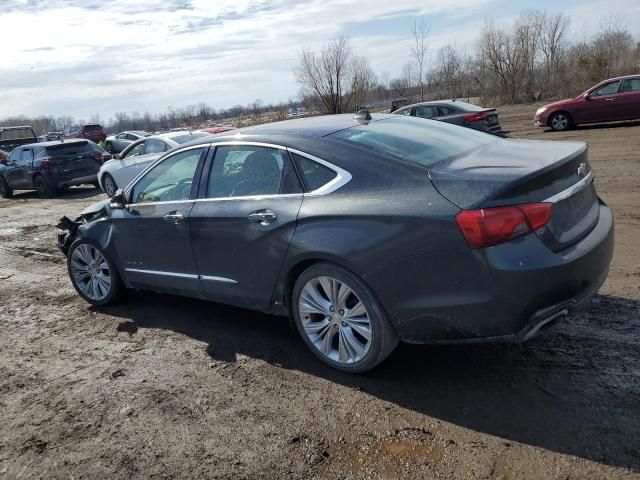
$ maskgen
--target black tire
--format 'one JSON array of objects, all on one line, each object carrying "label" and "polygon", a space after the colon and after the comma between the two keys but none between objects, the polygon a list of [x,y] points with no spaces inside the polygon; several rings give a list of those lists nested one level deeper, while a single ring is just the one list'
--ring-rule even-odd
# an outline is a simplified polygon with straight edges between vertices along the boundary
[{"label": "black tire", "polygon": [[[104,187],[103,191],[109,196],[107,197],[112,197],[115,193],[117,191],[118,187],[115,181],[111,175],[107,173],[105,173],[102,179],[102,183]],[[109,186],[113,184],[113,187]]]},{"label": "black tire", "polygon": [[9,186],[7,182],[4,178],[0,176],[0,197],[5,198],[11,198],[13,194],[13,191]]},{"label": "black tire", "polygon": [[34,180],[34,186],[40,198],[45,199],[54,197],[56,192],[55,188],[48,183],[42,175],[37,175]]},{"label": "black tire", "polygon": [[[98,306],[104,306],[116,303],[124,291],[124,287],[113,262],[96,241],[86,238],[78,238],[72,244],[67,254],[67,267],[70,280],[76,290],[84,300],[93,305]],[[104,298],[96,299],[89,297],[78,284],[72,272],[72,262],[75,250],[82,245],[88,245],[100,252],[106,261],[109,271],[109,275],[111,283],[108,293]]]},{"label": "black tire", "polygon": [[105,147],[106,151],[113,155],[115,152],[114,148],[111,142],[107,142]]},{"label": "black tire", "polygon": [[560,111],[554,113],[549,117],[548,124],[550,128],[554,131],[565,131],[571,129],[573,125],[572,119],[569,113]]},{"label": "black tire", "polygon": [[[291,310],[298,332],[309,349],[324,363],[336,369],[351,373],[361,373],[372,369],[392,353],[399,341],[398,336],[388,319],[381,305],[369,287],[358,277],[344,268],[328,263],[319,263],[308,268],[297,279],[293,288],[291,302]],[[367,351],[362,358],[351,363],[347,363],[333,360],[319,350],[305,331],[300,310],[300,301],[303,290],[308,283],[323,277],[329,277],[347,286],[353,291],[356,300],[360,300],[366,309],[366,315],[370,325],[370,344]],[[319,315],[321,321],[324,321],[322,315]],[[342,325],[346,327],[345,322],[341,321]],[[355,330],[350,330],[352,336]],[[332,327],[338,329],[339,325]]]}]

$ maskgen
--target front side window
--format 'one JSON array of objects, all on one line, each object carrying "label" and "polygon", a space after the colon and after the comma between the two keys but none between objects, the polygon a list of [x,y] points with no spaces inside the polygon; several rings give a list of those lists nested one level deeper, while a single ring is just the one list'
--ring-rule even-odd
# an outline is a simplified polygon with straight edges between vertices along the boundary
[{"label": "front side window", "polygon": [[123,158],[128,158],[137,156],[142,154],[144,147],[144,142],[140,142],[140,143],[135,145],[131,148],[124,154]]},{"label": "front side window", "polygon": [[300,187],[290,164],[286,151],[279,149],[250,145],[217,146],[208,184],[206,194],[208,198],[235,197],[261,195],[273,195],[300,192]]},{"label": "front side window", "polygon": [[18,148],[16,149],[14,149],[10,155],[8,161],[10,163],[16,162],[20,160],[22,154],[22,150]]},{"label": "front side window", "polygon": [[640,78],[636,78],[632,79],[628,79],[624,80],[621,91],[622,93],[633,92],[640,92]]},{"label": "front side window", "polygon": [[396,111],[393,113],[400,115],[406,116],[410,115],[411,111],[412,108],[410,107],[408,108],[403,108]]},{"label": "front side window", "polygon": [[614,81],[603,86],[596,90],[591,93],[591,96],[596,97],[616,94],[618,92],[620,81]]},{"label": "front side window", "polygon": [[306,157],[293,153],[293,157],[298,167],[299,172],[302,176],[308,191],[313,191],[318,189],[335,178],[337,174],[335,171],[321,164]]},{"label": "front side window", "polygon": [[25,164],[30,164],[34,159],[34,157],[33,150],[29,149],[24,149],[22,153],[22,157],[21,162]]},{"label": "front side window", "polygon": [[126,139],[128,138],[128,134],[124,133],[121,133],[115,136],[117,137],[115,138],[120,139]]},{"label": "front side window", "polygon": [[203,152],[205,148],[195,148],[169,156],[146,173],[133,187],[131,198],[132,203],[139,203],[186,200],[190,198],[194,175]]}]

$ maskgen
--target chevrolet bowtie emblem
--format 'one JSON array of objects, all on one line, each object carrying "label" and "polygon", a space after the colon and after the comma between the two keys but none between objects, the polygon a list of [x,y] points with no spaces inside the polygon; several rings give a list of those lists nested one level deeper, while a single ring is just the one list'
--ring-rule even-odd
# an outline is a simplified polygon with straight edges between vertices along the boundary
[{"label": "chevrolet bowtie emblem", "polygon": [[585,162],[582,162],[578,165],[577,172],[579,176],[584,176],[586,175],[588,170],[587,165]]}]

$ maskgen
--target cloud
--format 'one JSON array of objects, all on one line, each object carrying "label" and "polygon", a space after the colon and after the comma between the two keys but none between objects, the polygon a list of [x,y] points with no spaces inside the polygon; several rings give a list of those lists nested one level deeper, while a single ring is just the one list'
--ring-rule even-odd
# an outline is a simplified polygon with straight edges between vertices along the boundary
[{"label": "cloud", "polygon": [[409,59],[411,20],[425,16],[433,21],[432,52],[450,41],[460,46],[473,43],[484,18],[501,0],[460,0],[453,2],[438,0],[370,0],[366,2],[347,0],[202,0],[111,0],[4,0],[0,9],[0,28],[4,38],[19,39],[3,50],[0,71],[0,99],[3,115],[24,114],[69,114],[85,118],[98,111],[106,119],[118,111],[162,111],[167,107],[204,101],[218,108],[249,103],[258,97],[267,102],[285,100],[296,95],[298,88],[291,72],[303,47],[317,49],[327,41],[348,33],[358,54],[367,56],[378,73],[386,71],[395,76]]}]

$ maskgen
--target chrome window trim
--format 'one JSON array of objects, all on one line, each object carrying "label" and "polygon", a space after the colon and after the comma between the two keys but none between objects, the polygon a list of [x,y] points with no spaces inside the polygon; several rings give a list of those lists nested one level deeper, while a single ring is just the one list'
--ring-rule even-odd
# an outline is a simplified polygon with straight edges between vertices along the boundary
[{"label": "chrome window trim", "polygon": [[179,149],[167,156],[163,156],[154,162],[136,176],[125,189],[124,193],[125,199],[145,173],[153,168],[158,164],[177,154],[193,149],[202,148],[208,148],[220,146],[257,146],[282,150],[300,155],[318,163],[330,169],[336,173],[336,177],[316,190],[304,193],[286,194],[257,195],[230,197],[223,197],[196,199],[190,199],[161,202],[148,202],[127,204],[126,207],[130,206],[134,207],[146,205],[156,205],[180,203],[211,201],[221,201],[254,199],[303,196],[322,196],[333,192],[344,186],[352,179],[352,175],[347,171],[327,161],[315,156],[302,151],[281,145],[262,142],[258,142],[238,140],[233,141],[213,142],[191,146]]},{"label": "chrome window trim", "polygon": [[336,177],[319,188],[305,194],[305,196],[319,196],[326,195],[335,191],[347,184],[352,179],[352,175],[347,171],[329,162],[310,154],[291,148],[286,148],[289,152],[297,154],[316,162],[330,169],[336,173]]},{"label": "chrome window trim", "polygon": [[125,271],[129,272],[146,274],[175,277],[179,278],[196,279],[210,281],[214,281],[224,283],[235,284],[239,283],[237,281],[229,278],[217,276],[200,275],[161,271],[151,270],[132,268],[125,268]]},{"label": "chrome window trim", "polygon": [[593,174],[591,170],[586,176],[576,183],[570,187],[542,201],[548,203],[556,203],[569,197],[587,187],[586,186],[594,180]]}]

